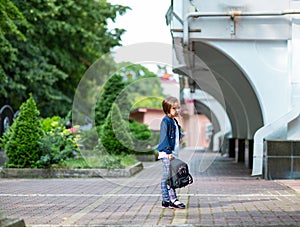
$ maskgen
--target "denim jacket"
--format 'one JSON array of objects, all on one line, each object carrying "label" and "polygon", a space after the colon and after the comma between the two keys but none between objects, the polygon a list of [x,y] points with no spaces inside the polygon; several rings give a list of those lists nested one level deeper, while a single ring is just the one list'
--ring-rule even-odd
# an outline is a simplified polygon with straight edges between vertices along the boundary
[{"label": "denim jacket", "polygon": [[158,151],[162,152],[166,152],[166,154],[171,154],[174,149],[175,145],[176,128],[175,123],[175,121],[178,126],[179,132],[179,140],[182,136],[182,135],[179,124],[175,118],[173,119],[166,115],[165,115],[161,122],[160,127],[160,136],[158,148]]}]

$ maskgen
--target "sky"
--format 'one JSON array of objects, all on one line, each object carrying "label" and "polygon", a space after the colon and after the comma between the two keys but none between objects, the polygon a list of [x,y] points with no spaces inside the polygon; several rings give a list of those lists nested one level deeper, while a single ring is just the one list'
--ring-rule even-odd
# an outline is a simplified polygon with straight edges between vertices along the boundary
[{"label": "sky", "polygon": [[109,26],[114,27],[123,28],[128,31],[122,36],[122,46],[144,42],[160,42],[170,44],[172,43],[172,40],[169,26],[166,25],[165,19],[165,15],[171,3],[171,0],[107,0],[113,4],[117,4],[121,5],[128,6],[133,10],[127,10],[126,14],[122,16],[118,16],[115,24],[112,24]]}]

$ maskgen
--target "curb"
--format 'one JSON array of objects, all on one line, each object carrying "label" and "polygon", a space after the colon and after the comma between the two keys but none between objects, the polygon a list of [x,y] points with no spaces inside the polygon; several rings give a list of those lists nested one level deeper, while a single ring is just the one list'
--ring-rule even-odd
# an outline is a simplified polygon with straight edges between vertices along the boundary
[{"label": "curb", "polygon": [[24,220],[22,219],[20,220],[16,219],[12,219],[2,218],[4,219],[0,219],[0,226],[3,227],[24,227],[26,226]]},{"label": "curb", "polygon": [[61,169],[57,168],[51,169],[42,169],[20,168],[1,168],[0,178],[78,178],[109,177],[130,177],[141,171],[143,167],[142,161],[124,169]]}]

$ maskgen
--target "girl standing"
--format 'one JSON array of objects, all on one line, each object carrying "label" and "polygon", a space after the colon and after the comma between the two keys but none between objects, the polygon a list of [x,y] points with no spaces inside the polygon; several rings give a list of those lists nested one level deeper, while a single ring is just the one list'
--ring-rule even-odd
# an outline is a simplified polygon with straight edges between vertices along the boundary
[{"label": "girl standing", "polygon": [[162,177],[161,182],[162,204],[162,208],[177,208],[184,209],[185,205],[178,201],[175,189],[173,189],[167,184],[167,180],[169,175],[170,163],[171,158],[178,158],[179,145],[181,140],[183,136],[181,132],[179,124],[175,118],[179,115],[178,113],[180,109],[179,103],[177,98],[173,97],[168,97],[162,101],[162,106],[163,110],[166,115],[164,117],[161,122],[160,129],[160,138],[158,148],[159,154],[158,159],[161,159],[162,163]]}]

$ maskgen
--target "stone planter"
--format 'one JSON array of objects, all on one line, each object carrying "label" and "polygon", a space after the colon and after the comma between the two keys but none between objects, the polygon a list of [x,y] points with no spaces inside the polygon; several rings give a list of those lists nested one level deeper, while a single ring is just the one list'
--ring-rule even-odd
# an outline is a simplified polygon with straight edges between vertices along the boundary
[{"label": "stone planter", "polygon": [[128,167],[124,169],[64,169],[60,168],[46,169],[42,169],[20,168],[1,168],[0,178],[84,178],[99,177],[103,178],[108,177],[130,177],[137,173],[143,169],[143,165],[140,161],[132,166]]}]

